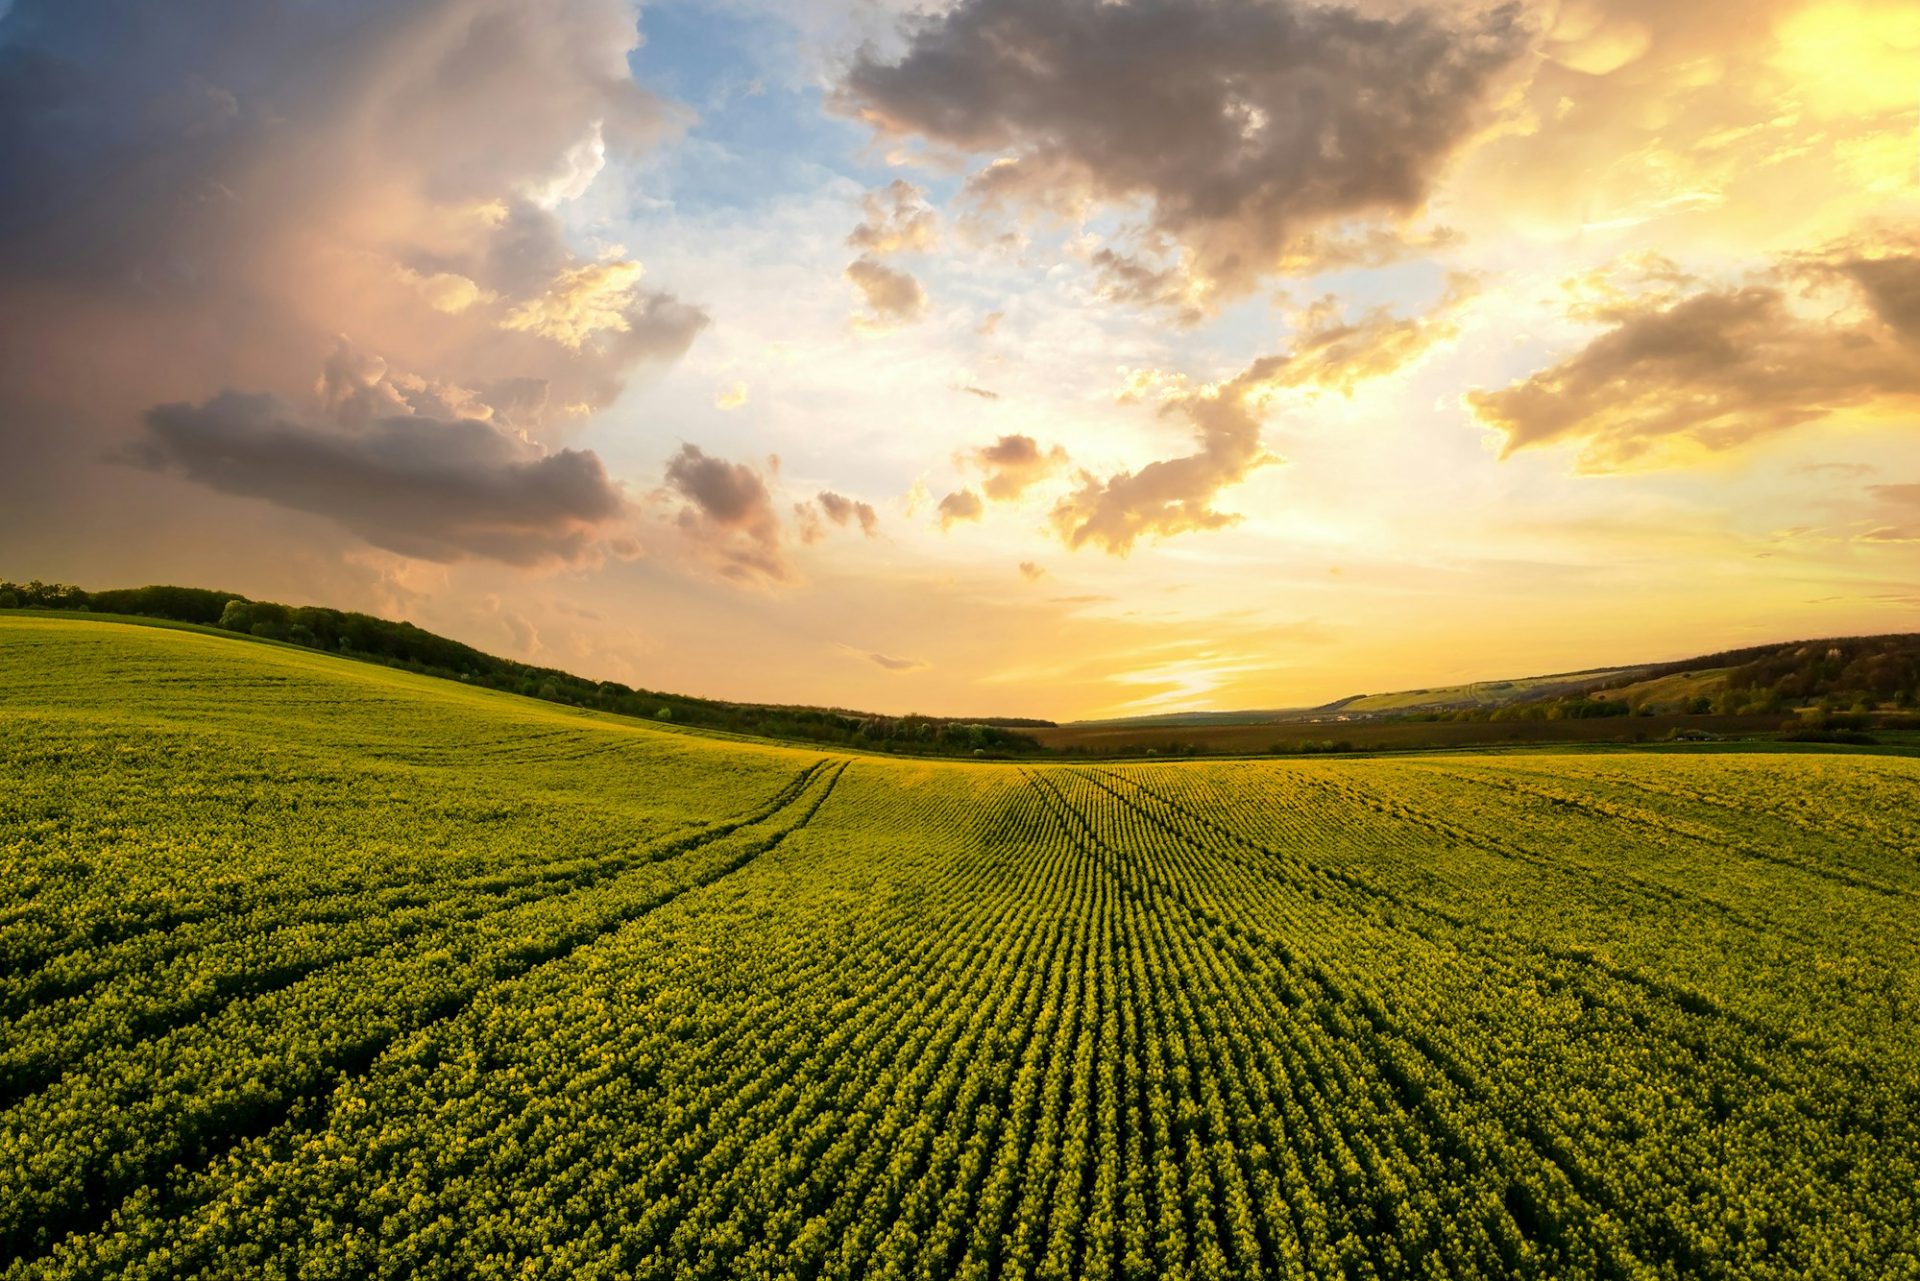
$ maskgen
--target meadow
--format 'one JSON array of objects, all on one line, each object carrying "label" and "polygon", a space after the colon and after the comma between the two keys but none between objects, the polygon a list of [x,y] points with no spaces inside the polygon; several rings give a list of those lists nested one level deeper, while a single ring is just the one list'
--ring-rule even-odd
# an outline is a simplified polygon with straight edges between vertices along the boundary
[{"label": "meadow", "polygon": [[910,761],[703,735],[261,643],[81,619],[6,617],[0,633],[0,1267],[8,1277],[1643,1277],[1920,1278],[1920,759],[1859,754],[1559,753],[1101,764]]}]

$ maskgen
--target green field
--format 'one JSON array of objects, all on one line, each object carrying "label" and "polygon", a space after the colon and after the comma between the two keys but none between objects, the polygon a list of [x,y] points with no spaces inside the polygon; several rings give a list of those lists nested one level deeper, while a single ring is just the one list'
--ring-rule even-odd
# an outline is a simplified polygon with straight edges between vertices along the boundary
[{"label": "green field", "polygon": [[1547,754],[1080,766],[898,761],[704,737],[279,647],[99,621],[0,619],[0,1266],[7,1276],[187,1277],[1920,1277],[1920,759],[1868,755]]},{"label": "green field", "polygon": [[1492,708],[1543,694],[1581,690],[1628,673],[1633,669],[1600,669],[1586,672],[1541,676],[1367,695],[1341,704],[1342,711],[1371,713],[1416,711],[1421,709],[1471,707]]}]

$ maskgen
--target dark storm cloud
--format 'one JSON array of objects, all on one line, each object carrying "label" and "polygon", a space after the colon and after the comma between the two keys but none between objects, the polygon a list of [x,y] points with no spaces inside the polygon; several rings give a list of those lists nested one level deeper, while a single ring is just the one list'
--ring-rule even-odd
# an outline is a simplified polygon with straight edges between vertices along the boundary
[{"label": "dark storm cloud", "polygon": [[478,556],[524,565],[577,560],[593,551],[603,531],[625,513],[626,503],[594,454],[568,449],[549,454],[482,421],[409,416],[373,418],[355,426],[305,420],[277,397],[226,392],[201,405],[167,403],[146,414],[148,434],[133,459],[151,467],[172,470],[222,493],[258,499],[333,519],[373,544],[407,555],[443,562]]},{"label": "dark storm cloud", "polygon": [[865,50],[845,76],[836,100],[886,136],[923,138],[940,149],[994,157],[970,176],[969,190],[981,203],[1075,215],[1093,202],[1145,202],[1148,212],[1144,251],[1110,252],[1098,263],[1119,297],[1189,306],[1249,290],[1259,278],[1306,254],[1327,229],[1353,219],[1400,219],[1418,212],[1446,161],[1475,131],[1481,109],[1502,72],[1520,57],[1527,41],[1513,6],[1455,24],[1418,10],[1391,19],[1277,0],[964,0],[941,14],[917,21],[897,62]]}]

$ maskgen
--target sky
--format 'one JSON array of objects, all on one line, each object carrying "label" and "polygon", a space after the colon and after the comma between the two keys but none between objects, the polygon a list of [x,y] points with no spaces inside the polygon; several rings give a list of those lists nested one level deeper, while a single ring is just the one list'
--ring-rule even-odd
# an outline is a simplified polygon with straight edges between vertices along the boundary
[{"label": "sky", "polygon": [[1920,629],[1920,0],[1519,0],[1513,3],[1247,0],[203,0],[0,0],[0,576],[105,587],[170,582],[402,617],[496,653],[656,690],[897,712],[1071,718],[1314,704],[1351,694],[1654,660],[1791,638]]}]

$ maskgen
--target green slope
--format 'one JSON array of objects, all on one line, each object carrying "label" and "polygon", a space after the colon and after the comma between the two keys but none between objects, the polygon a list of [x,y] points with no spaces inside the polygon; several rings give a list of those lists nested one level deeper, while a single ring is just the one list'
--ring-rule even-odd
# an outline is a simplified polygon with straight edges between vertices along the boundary
[{"label": "green slope", "polygon": [[1553,756],[1193,763],[1089,768],[849,757],[681,733],[294,650],[146,628],[8,617],[0,629],[0,1263],[17,1276],[1543,1276],[1881,1277],[1914,1270],[1920,1141],[1918,761],[1863,756]]}]

